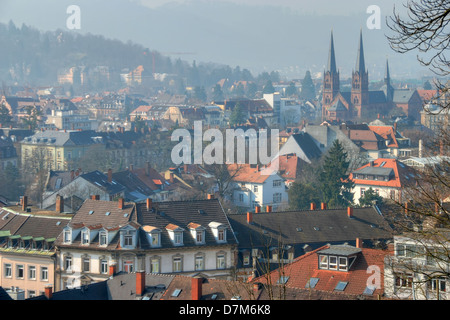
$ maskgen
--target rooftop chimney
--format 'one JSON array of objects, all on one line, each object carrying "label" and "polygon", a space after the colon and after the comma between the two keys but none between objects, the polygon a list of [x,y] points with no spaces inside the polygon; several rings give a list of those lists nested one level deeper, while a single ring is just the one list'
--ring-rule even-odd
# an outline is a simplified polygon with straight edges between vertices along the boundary
[{"label": "rooftop chimney", "polygon": [[152,200],[151,198],[147,198],[146,201],[146,205],[147,211],[150,211],[152,208]]},{"label": "rooftop chimney", "polygon": [[137,272],[136,273],[136,295],[141,296],[142,296],[145,290],[145,271],[139,271]]},{"label": "rooftop chimney", "polygon": [[73,171],[72,169],[70,173],[71,177],[71,180],[73,180],[75,175],[74,169]]},{"label": "rooftop chimney", "polygon": [[122,210],[124,209],[124,200],[123,198],[119,198],[118,201],[118,208]]},{"label": "rooftop chimney", "polygon": [[28,205],[27,200],[27,196],[24,195],[22,198],[22,203],[21,201],[22,207],[22,211],[26,211]]},{"label": "rooftop chimney", "polygon": [[52,287],[51,285],[47,285],[45,288],[45,296],[48,300],[52,299]]},{"label": "rooftop chimney", "polygon": [[268,213],[272,212],[272,206],[271,205],[267,205],[266,208],[266,212],[270,212]]},{"label": "rooftop chimney", "polygon": [[150,175],[150,171],[151,165],[150,167],[150,162],[147,162],[146,165],[146,175],[149,176]]},{"label": "rooftop chimney", "polygon": [[247,212],[247,222],[248,224],[252,224],[253,222],[253,213],[251,212]]},{"label": "rooftop chimney", "polygon": [[259,206],[255,206],[255,213],[260,213],[261,211],[261,207]]},{"label": "rooftop chimney", "polygon": [[203,278],[197,277],[193,277],[191,283],[191,300],[200,300],[200,299],[202,295],[202,286]]},{"label": "rooftop chimney", "polygon": [[363,247],[363,243],[362,239],[358,238],[356,238],[356,246],[357,248],[361,248]]},{"label": "rooftop chimney", "polygon": [[112,169],[108,169],[108,175],[107,173],[108,177],[108,183],[111,183],[112,181]]},{"label": "rooftop chimney", "polygon": [[316,209],[316,205],[313,201],[310,205],[310,210],[315,210]]},{"label": "rooftop chimney", "polygon": [[321,210],[326,210],[327,208],[327,204],[323,202],[321,204]]},{"label": "rooftop chimney", "polygon": [[61,195],[57,195],[56,198],[55,211],[58,213],[62,213],[64,210],[64,199]]},{"label": "rooftop chimney", "polygon": [[214,199],[214,195],[212,194],[208,194],[207,197],[208,200]]},{"label": "rooftop chimney", "polygon": [[170,183],[173,183],[174,181],[174,174],[172,173],[170,173],[169,180]]},{"label": "rooftop chimney", "polygon": [[347,213],[349,218],[353,217],[353,207],[348,207],[347,209]]},{"label": "rooftop chimney", "polygon": [[129,167],[129,171],[133,171],[134,167],[133,164],[130,164]]},{"label": "rooftop chimney", "polygon": [[113,264],[109,266],[109,274],[110,276],[114,276],[116,273],[116,264]]},{"label": "rooftop chimney", "polygon": [[91,195],[91,199],[94,200],[100,200],[100,195]]}]

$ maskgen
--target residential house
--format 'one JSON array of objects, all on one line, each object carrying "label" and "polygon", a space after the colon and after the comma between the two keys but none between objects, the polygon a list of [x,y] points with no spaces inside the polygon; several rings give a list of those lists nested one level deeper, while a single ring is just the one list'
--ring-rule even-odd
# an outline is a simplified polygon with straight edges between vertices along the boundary
[{"label": "residential house", "polygon": [[281,155],[275,158],[272,162],[278,161],[278,172],[285,181],[285,183],[288,187],[300,177],[302,167],[307,163],[294,154],[287,154],[285,155]]},{"label": "residential house", "polygon": [[[110,201],[119,198],[123,198],[125,195],[126,188],[112,178],[112,170],[108,170],[107,175],[97,170],[79,175],[64,186],[52,192],[53,193],[48,192],[46,193],[42,203],[42,208],[50,208],[55,202],[58,197],[63,197],[66,201],[64,202],[75,201],[80,202],[94,196],[99,200],[105,200]],[[77,206],[72,207],[73,204],[69,206],[72,210],[77,208]]]},{"label": "residential house", "polygon": [[367,164],[355,170],[351,173],[349,178],[353,181],[355,185],[352,191],[354,194],[354,201],[359,204],[359,200],[369,188],[371,188],[382,197],[386,199],[391,199],[402,202],[402,189],[415,184],[415,180],[418,176],[414,169],[395,159],[387,159],[381,158],[370,162]]},{"label": "residential house", "polygon": [[278,210],[288,204],[288,193],[284,179],[276,172],[258,165],[242,164],[232,164],[228,166],[228,170],[233,186],[232,201],[235,205],[244,209],[253,208],[257,206],[265,207],[268,205],[272,206],[272,210]]},{"label": "residential house", "polygon": [[22,167],[32,168],[41,167],[47,168],[50,170],[70,170],[73,162],[83,157],[91,145],[98,144],[103,149],[102,141],[97,138],[95,131],[78,131],[68,130],[60,131],[47,130],[40,131],[31,136],[25,138],[20,142],[21,148],[21,161]]},{"label": "residential house", "polygon": [[251,117],[256,118],[262,117],[267,123],[270,127],[273,124],[277,124],[278,122],[277,116],[274,114],[274,110],[268,102],[264,99],[243,99],[238,98],[234,99],[230,99],[224,101],[223,109],[227,118],[231,113],[237,105],[240,105],[247,119]]},{"label": "residential house", "polygon": [[1,134],[0,139],[0,168],[4,170],[8,165],[11,165],[15,167],[18,165],[18,157],[16,149],[14,145],[14,143],[11,138]]},{"label": "residential house", "polygon": [[115,266],[116,270],[128,273],[142,270],[147,273],[179,273],[187,275],[201,274],[207,277],[230,277],[234,263],[234,251],[237,243],[227,218],[218,200],[214,199],[208,200],[169,202],[154,202],[150,199],[143,203],[128,203],[121,199],[117,201],[105,201],[88,199],[78,211],[56,242],[58,253],[58,264],[60,268],[60,282],[63,289],[106,280],[109,276],[109,267]]},{"label": "residential house", "polygon": [[387,151],[393,156],[397,158],[400,157],[406,157],[411,155],[411,146],[410,139],[405,137],[397,131],[397,122],[392,126],[376,126],[370,125],[368,126],[370,130],[380,136],[384,139]]},{"label": "residential house", "polygon": [[432,130],[435,134],[439,135],[444,128],[444,130],[448,127],[449,119],[449,112],[448,108],[444,108],[442,105],[438,104],[429,103],[424,106],[423,111],[420,111],[420,123],[426,127]]},{"label": "residential house", "polygon": [[51,114],[47,116],[46,125],[50,125],[54,128],[57,128],[61,130],[97,130],[98,126],[98,121],[89,119],[89,114],[82,114],[76,111],[72,110],[66,110],[62,108],[51,110]]},{"label": "residential house", "polygon": [[312,137],[308,133],[304,132],[300,132],[296,134],[293,134],[288,138],[286,142],[280,149],[278,153],[279,155],[283,155],[294,154],[302,160],[310,164],[311,163],[317,160],[321,157],[322,153],[318,146],[317,146]]},{"label": "residential house", "polygon": [[143,120],[150,120],[153,118],[149,117],[149,112],[152,108],[152,106],[146,105],[141,105],[135,109],[129,114],[130,118],[130,121],[136,121],[134,120],[138,117]]},{"label": "residential house", "polygon": [[25,299],[42,294],[48,285],[56,283],[56,253],[54,242],[65,226],[69,223],[72,216],[53,211],[45,211],[30,205],[25,195],[20,206],[4,206],[0,211],[0,286],[4,288],[13,288],[10,292],[17,295],[20,291]]},{"label": "residential house", "polygon": [[252,280],[256,282],[267,284],[270,278],[270,283],[276,283],[284,286],[287,288],[304,288],[313,292],[316,291],[339,293],[343,293],[366,298],[381,299],[384,292],[384,258],[391,252],[387,250],[364,248],[360,240],[356,238],[356,246],[346,244],[334,245],[326,245],[303,255],[299,257],[292,262],[281,266],[274,271],[270,272],[269,276],[264,275]]},{"label": "residential house", "polygon": [[384,281],[385,292],[388,297],[412,300],[448,300],[450,296],[449,292],[450,280],[448,276],[449,263],[448,259],[449,239],[449,230],[432,224],[428,226],[423,226],[423,232],[414,234],[410,233],[394,236],[395,254],[386,258],[384,268],[385,272]]},{"label": "residential house", "polygon": [[204,109],[205,125],[212,127],[216,127],[223,128],[227,126],[227,121],[225,117],[225,115],[223,111],[219,106],[215,105],[210,105],[212,106],[205,106]]},{"label": "residential house", "polygon": [[239,242],[237,264],[237,272],[239,277],[246,278],[250,276],[258,276],[283,264],[290,263],[300,256],[329,244],[333,245],[354,244],[357,238],[364,242],[367,247],[386,247],[388,242],[392,240],[393,234],[392,229],[382,215],[378,208],[363,208],[327,209],[326,204],[322,204],[320,208],[316,208],[312,203],[311,210],[297,211],[261,212],[261,210],[250,211],[246,214],[237,214],[229,215],[229,220]]},{"label": "residential house", "polygon": [[270,105],[272,107],[274,114],[277,118],[278,122],[283,128],[289,125],[293,125],[301,123],[302,118],[302,106],[299,102],[294,99],[290,98],[282,98],[280,92],[276,92],[271,94],[264,94],[263,97]]}]

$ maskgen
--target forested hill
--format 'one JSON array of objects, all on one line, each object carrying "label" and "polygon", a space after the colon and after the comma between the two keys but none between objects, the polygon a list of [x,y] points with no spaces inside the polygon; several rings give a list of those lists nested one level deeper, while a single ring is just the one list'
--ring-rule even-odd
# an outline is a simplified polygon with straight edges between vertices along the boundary
[{"label": "forested hill", "polygon": [[101,35],[85,34],[65,30],[49,31],[41,31],[27,25],[17,26],[11,20],[8,24],[0,24],[0,80],[4,84],[51,85],[56,84],[58,71],[67,68],[78,66],[83,66],[87,68],[94,68],[98,66],[107,66],[113,81],[119,81],[120,73],[131,71],[141,64],[147,72],[174,74],[185,80],[187,85],[200,86],[211,86],[221,79],[226,78],[232,80],[252,80],[252,75],[247,69],[233,68],[228,66],[209,63],[205,64],[193,61],[175,60],[163,55],[157,51],[129,41],[125,43],[114,39],[107,39]]}]

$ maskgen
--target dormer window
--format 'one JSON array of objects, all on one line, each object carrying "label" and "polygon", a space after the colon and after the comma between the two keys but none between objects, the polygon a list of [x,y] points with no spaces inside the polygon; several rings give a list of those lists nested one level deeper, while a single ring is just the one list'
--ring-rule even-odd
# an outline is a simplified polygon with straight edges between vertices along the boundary
[{"label": "dormer window", "polygon": [[217,242],[220,243],[224,243],[227,241],[226,236],[226,231],[227,227],[224,224],[216,222],[210,222],[208,226],[210,227]]},{"label": "dormer window", "polygon": [[99,245],[102,246],[106,246],[108,244],[107,239],[107,232],[105,231],[100,231],[99,236]]},{"label": "dormer window", "polygon": [[82,230],[81,237],[81,243],[84,245],[88,245],[90,242],[90,230],[86,228],[87,229]]},{"label": "dormer window", "polygon": [[158,228],[146,225],[146,226],[143,227],[143,230],[147,233],[147,237],[151,247],[160,247],[161,245],[161,230]]},{"label": "dormer window", "polygon": [[349,271],[356,258],[358,253],[361,252],[361,249],[353,247],[346,245],[340,246],[331,246],[330,248],[326,249],[320,251],[318,256],[319,258],[319,269],[329,270],[344,271],[344,272]]},{"label": "dormer window", "polygon": [[123,249],[133,249],[136,245],[136,229],[130,226],[126,226],[120,230],[120,242]]},{"label": "dormer window", "polygon": [[192,236],[197,244],[204,244],[205,242],[205,228],[198,224],[194,223],[190,223],[188,226],[190,230]]},{"label": "dormer window", "polygon": [[179,227],[179,226],[172,224],[170,224],[166,226],[166,230],[168,231],[170,239],[172,240],[172,242],[175,246],[179,246],[183,245],[183,235],[184,229]]}]

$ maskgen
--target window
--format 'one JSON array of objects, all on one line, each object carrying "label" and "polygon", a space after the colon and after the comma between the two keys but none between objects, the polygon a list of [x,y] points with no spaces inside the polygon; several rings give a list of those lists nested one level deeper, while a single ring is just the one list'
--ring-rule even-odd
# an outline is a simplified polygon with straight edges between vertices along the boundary
[{"label": "window", "polygon": [[431,285],[431,289],[432,291],[441,292],[446,292],[446,279],[444,278],[440,278],[436,279],[433,279],[430,281]]},{"label": "window", "polygon": [[12,276],[12,265],[10,264],[5,264],[4,267],[4,274],[5,278],[11,278]]},{"label": "window", "polygon": [[89,244],[89,230],[83,230],[82,233],[82,244],[84,245]]},{"label": "window", "polygon": [[365,193],[365,188],[360,188],[360,196],[363,197]]},{"label": "window", "polygon": [[17,265],[16,270],[16,278],[21,279],[25,278],[24,277],[24,266],[22,265]]},{"label": "window", "polygon": [[151,233],[151,245],[154,247],[158,247],[160,244],[160,233],[158,232],[153,232],[155,233]]},{"label": "window", "polygon": [[183,242],[183,236],[182,232],[175,232],[174,235],[174,243],[177,245],[181,245]]},{"label": "window", "polygon": [[337,270],[337,257],[335,256],[330,256],[329,259],[329,269],[332,270]]},{"label": "window", "polygon": [[89,272],[90,270],[90,258],[85,257],[84,259],[83,257],[82,264],[82,271],[85,272]]},{"label": "window", "polygon": [[339,270],[343,271],[347,271],[348,270],[347,265],[347,258],[345,257],[340,257],[338,258],[339,260]]},{"label": "window", "polygon": [[108,272],[108,261],[104,259],[100,260],[100,272],[103,274],[107,274]]},{"label": "window", "polygon": [[36,267],[34,266],[29,266],[28,270],[29,268],[28,276],[30,280],[35,280],[36,278]]},{"label": "window", "polygon": [[196,239],[197,243],[203,243],[203,237],[204,239],[203,234],[204,232],[200,230],[197,230],[196,233]]},{"label": "window", "polygon": [[253,192],[258,192],[258,187],[256,184],[253,188]]},{"label": "window", "polygon": [[280,276],[280,277],[277,282],[277,284],[286,284],[289,278],[289,276]]},{"label": "window", "polygon": [[244,254],[243,257],[243,265],[249,265],[250,263],[250,255],[248,254]]},{"label": "window", "polygon": [[244,202],[244,195],[243,194],[239,194],[239,200],[240,202]]},{"label": "window", "polygon": [[396,287],[411,288],[412,286],[413,280],[413,276],[409,274],[395,274],[395,283]]},{"label": "window", "polygon": [[218,232],[218,241],[226,241],[226,230],[224,229],[219,229]]},{"label": "window", "polygon": [[70,256],[66,256],[64,260],[64,269],[67,271],[71,271],[72,269],[72,257]]},{"label": "window", "polygon": [[151,269],[151,273],[158,273],[160,272],[159,267],[160,265],[159,258],[152,258],[150,263]]},{"label": "window", "polygon": [[341,281],[336,285],[335,290],[336,291],[344,291],[348,283],[349,282]]},{"label": "window", "polygon": [[48,281],[48,267],[41,267],[41,281]]},{"label": "window", "polygon": [[319,280],[319,278],[310,278],[306,284],[305,288],[315,288],[315,287]]},{"label": "window", "polygon": [[322,269],[328,269],[328,256],[324,255],[319,255],[319,268]]},{"label": "window", "polygon": [[274,180],[273,183],[273,187],[280,187],[282,184],[282,180]]},{"label": "window", "polygon": [[217,269],[225,269],[226,267],[225,259],[225,255],[223,254],[218,254],[216,260],[217,258]]},{"label": "window", "polygon": [[204,257],[202,256],[196,256],[195,259],[195,270],[197,271],[204,270]]},{"label": "window", "polygon": [[103,232],[100,232],[99,239],[99,243],[102,247],[103,246],[107,245],[107,235],[105,231],[101,231]]},{"label": "window", "polygon": [[124,246],[132,246],[133,244],[133,236],[127,232],[128,233],[124,235]]},{"label": "window", "polygon": [[134,272],[134,262],[131,260],[125,260],[123,263],[123,271],[127,273],[131,273]]},{"label": "window", "polygon": [[28,298],[36,297],[36,291],[34,290],[28,290]]},{"label": "window", "polygon": [[273,203],[280,203],[282,200],[282,194],[280,193],[274,193],[273,196]]},{"label": "window", "polygon": [[173,260],[173,272],[181,272],[182,270],[182,258],[180,257],[174,257]]}]

